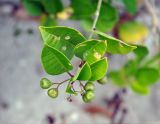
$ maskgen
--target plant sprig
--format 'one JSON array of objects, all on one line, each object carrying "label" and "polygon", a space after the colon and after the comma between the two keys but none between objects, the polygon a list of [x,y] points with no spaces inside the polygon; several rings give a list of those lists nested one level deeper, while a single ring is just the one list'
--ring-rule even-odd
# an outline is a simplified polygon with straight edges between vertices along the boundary
[{"label": "plant sprig", "polygon": [[[53,98],[56,98],[58,95],[58,87],[66,82],[68,82],[67,89],[66,87],[66,92],[71,95],[77,95],[77,93],[80,93],[84,102],[89,102],[96,96],[94,95],[95,89],[94,82],[98,81],[100,84],[104,84],[108,67],[108,62],[107,57],[104,57],[105,53],[108,52],[115,54],[126,54],[130,52],[136,48],[137,47],[124,43],[124,42],[113,37],[105,34],[101,32],[95,30],[99,15],[102,3],[102,0],[98,0],[97,8],[95,18],[93,23],[92,30],[90,37],[91,39],[93,35],[94,34],[98,36],[98,38],[96,39],[92,39],[87,40],[80,32],[74,29],[67,27],[60,26],[54,27],[50,27],[40,26],[39,28],[44,42],[44,46],[42,50],[41,59],[44,69],[48,74],[53,75],[58,75],[63,73],[67,73],[70,77],[70,79],[65,80],[59,83],[52,83],[59,85],[55,88],[50,88],[48,91],[48,95]],[[71,74],[70,72],[73,68],[71,61],[74,56],[75,56],[82,60],[77,71],[75,74]],[[78,84],[74,82],[79,82],[80,90],[81,91],[74,89],[73,84]]]},{"label": "plant sprig", "polygon": [[136,57],[134,59],[128,60],[124,66],[119,70],[112,71],[110,72],[108,77],[112,80],[113,83],[121,87],[129,87],[135,92],[142,95],[146,95],[149,94],[150,90],[150,87],[158,81],[160,76],[160,69],[159,65],[160,61],[160,53],[158,53],[154,56],[146,60],[148,53],[149,53],[147,48],[143,46],[138,46],[136,47],[138,48],[133,51]]}]

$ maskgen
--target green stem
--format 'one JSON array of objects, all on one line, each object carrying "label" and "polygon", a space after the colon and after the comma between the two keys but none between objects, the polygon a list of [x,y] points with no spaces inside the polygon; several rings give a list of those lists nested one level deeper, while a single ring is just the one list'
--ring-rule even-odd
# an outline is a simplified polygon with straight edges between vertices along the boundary
[{"label": "green stem", "polygon": [[154,62],[159,59],[160,59],[160,53],[157,54],[151,59],[144,64],[146,66],[153,63]]},{"label": "green stem", "polygon": [[90,35],[89,38],[90,40],[93,36],[93,34],[96,29],[96,26],[99,16],[102,3],[102,0],[98,0],[97,9],[95,15],[94,21],[92,26],[92,30]]},{"label": "green stem", "polygon": [[70,79],[71,78],[67,79],[59,83],[54,83],[52,84],[57,84],[57,88],[64,83],[70,80]]}]

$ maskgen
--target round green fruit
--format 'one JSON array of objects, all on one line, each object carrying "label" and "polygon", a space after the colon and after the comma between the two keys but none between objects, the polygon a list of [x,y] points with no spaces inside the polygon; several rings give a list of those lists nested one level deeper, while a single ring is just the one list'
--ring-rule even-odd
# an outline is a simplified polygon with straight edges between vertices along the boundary
[{"label": "round green fruit", "polygon": [[47,89],[51,87],[52,83],[51,81],[46,78],[42,78],[40,82],[40,87],[43,89]]},{"label": "round green fruit", "polygon": [[86,90],[84,91],[90,90],[94,91],[95,90],[95,86],[94,86],[93,82],[87,82],[85,85],[84,89]]},{"label": "round green fruit", "polygon": [[48,90],[48,96],[50,96],[52,98],[56,98],[58,95],[58,89],[56,88],[52,88]]},{"label": "round green fruit", "polygon": [[85,103],[91,102],[85,97],[87,96],[83,95],[82,98]]},{"label": "round green fruit", "polygon": [[86,93],[82,96],[84,97],[82,97],[84,102],[89,103],[87,102],[91,102],[92,98],[93,100],[95,96],[93,91],[91,90],[90,90],[86,91]]},{"label": "round green fruit", "polygon": [[103,85],[107,83],[107,77],[106,76],[101,79],[97,81],[99,84]]}]

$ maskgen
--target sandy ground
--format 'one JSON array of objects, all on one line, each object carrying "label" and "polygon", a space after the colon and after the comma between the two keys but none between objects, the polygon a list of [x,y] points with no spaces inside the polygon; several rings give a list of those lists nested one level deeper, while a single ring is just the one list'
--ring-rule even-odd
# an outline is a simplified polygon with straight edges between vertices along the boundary
[{"label": "sandy ground", "polygon": [[[40,62],[40,58],[42,43],[38,29],[38,23],[31,21],[19,21],[14,18],[7,16],[0,16],[0,105],[0,124],[45,124],[45,118],[48,113],[56,117],[56,124],[61,123],[60,115],[63,113],[67,113],[67,120],[68,124],[93,124],[92,118],[80,108],[84,105],[79,95],[76,99],[78,102],[77,104],[69,103],[66,99],[66,95],[63,90],[66,87],[61,87],[61,92],[59,97],[55,101],[46,96],[46,91],[41,90],[39,86],[39,82],[42,77],[45,76],[56,81],[62,80],[67,78],[66,74],[54,77],[49,76],[42,70]],[[129,90],[129,91],[125,98],[126,100],[124,106],[128,106],[129,112],[125,121],[125,124],[160,124],[160,84],[158,84],[154,86],[153,85],[151,95],[143,97],[136,94]],[[101,86],[97,85],[96,99],[92,102],[98,104],[102,104],[102,98],[112,95],[118,89],[109,82],[106,86]],[[123,64],[126,58],[124,56],[120,56],[116,55],[110,59],[110,68],[117,68]],[[97,116],[95,117],[94,124],[109,124],[109,120],[103,117]],[[18,37],[14,37],[13,34],[16,26],[18,28],[22,31]],[[68,25],[72,27],[79,28],[74,22],[66,22],[62,25]],[[27,31],[29,29],[33,29],[33,35],[28,34]],[[75,64],[79,61],[74,58],[73,63]],[[121,62],[118,61],[121,60]]]}]

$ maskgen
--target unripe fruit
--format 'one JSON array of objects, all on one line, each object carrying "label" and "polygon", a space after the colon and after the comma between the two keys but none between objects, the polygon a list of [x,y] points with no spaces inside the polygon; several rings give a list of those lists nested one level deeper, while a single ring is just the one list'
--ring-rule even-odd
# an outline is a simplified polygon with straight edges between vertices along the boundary
[{"label": "unripe fruit", "polygon": [[51,81],[46,78],[42,78],[40,82],[40,87],[43,89],[47,89],[51,87],[52,83]]},{"label": "unripe fruit", "polygon": [[85,93],[82,97],[83,101],[86,103],[91,102],[86,98]]},{"label": "unripe fruit", "polygon": [[86,90],[84,91],[90,90],[94,91],[95,90],[95,86],[94,86],[93,82],[87,82],[84,88]]},{"label": "unripe fruit", "polygon": [[48,96],[50,96],[52,98],[56,98],[58,95],[58,89],[56,88],[52,88],[48,90]]},{"label": "unripe fruit", "polygon": [[101,79],[97,81],[99,84],[103,85],[107,83],[107,77],[106,76]]},{"label": "unripe fruit", "polygon": [[93,91],[91,90],[90,90],[86,91],[87,92],[83,95],[82,99],[83,97],[83,101],[87,103],[91,101],[95,96]]},{"label": "unripe fruit", "polygon": [[130,22],[126,22],[120,25],[119,30],[119,37],[121,40],[131,44],[141,44],[148,35],[149,31],[147,27],[141,23],[136,22],[132,21],[128,21]]}]

